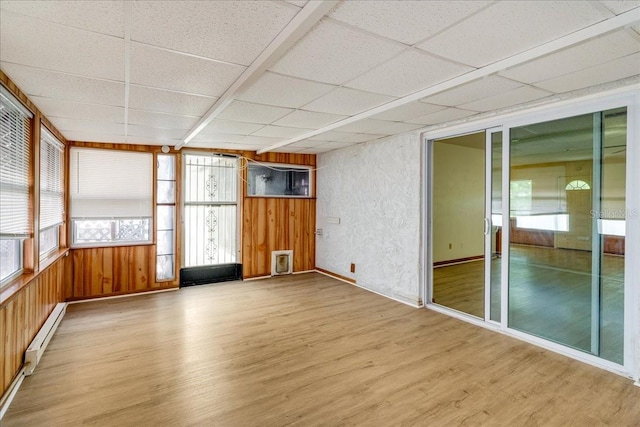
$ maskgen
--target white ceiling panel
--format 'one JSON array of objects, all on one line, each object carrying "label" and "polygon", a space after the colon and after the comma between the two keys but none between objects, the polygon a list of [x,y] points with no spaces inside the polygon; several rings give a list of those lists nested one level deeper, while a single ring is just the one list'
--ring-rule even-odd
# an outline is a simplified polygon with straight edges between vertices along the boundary
[{"label": "white ceiling panel", "polygon": [[96,142],[111,143],[125,143],[125,138],[124,133],[115,133],[111,134],[107,133],[86,131],[64,131],[63,134],[68,141]]},{"label": "white ceiling panel", "polygon": [[249,103],[241,101],[233,101],[229,106],[220,113],[217,117],[221,119],[233,120],[243,122],[269,124],[293,111],[292,109]]},{"label": "white ceiling panel", "polygon": [[88,1],[78,0],[68,1],[58,0],[54,1],[48,0],[12,1],[4,0],[0,3],[2,11],[9,11],[76,28],[122,38],[124,34],[123,1],[102,1],[94,0]]},{"label": "white ceiling panel", "polygon": [[327,143],[330,141],[320,141],[305,139],[306,140],[299,141],[294,143],[288,146],[293,147],[299,149],[310,148],[319,146]]},{"label": "white ceiling panel", "polygon": [[305,110],[309,110],[334,114],[347,115],[354,115],[391,101],[397,98],[379,94],[364,92],[348,88],[339,88],[304,106]]},{"label": "white ceiling panel", "polygon": [[314,152],[319,153],[347,147],[357,145],[357,143],[341,142],[335,141],[331,141],[316,147],[312,149],[305,150],[305,152]]},{"label": "white ceiling panel", "polygon": [[497,94],[509,91],[517,88],[523,86],[523,84],[498,76],[490,76],[474,81],[420,100],[420,101],[429,103],[447,106],[457,106],[488,97]]},{"label": "white ceiling panel", "polygon": [[189,129],[195,125],[198,121],[200,117],[185,116],[160,113],[131,109],[128,110],[128,124],[134,124],[155,127],[163,129]]},{"label": "white ceiling panel", "polygon": [[373,119],[377,119],[391,121],[406,121],[413,118],[437,112],[446,108],[439,105],[432,105],[417,101],[415,101],[379,114],[372,116]]},{"label": "white ceiling panel", "polygon": [[132,27],[131,34],[132,40],[148,44],[238,64],[249,65],[281,31],[297,13],[298,9],[282,3],[261,1],[136,1],[132,7]]},{"label": "white ceiling panel", "polygon": [[403,51],[403,46],[361,33],[350,28],[328,21],[321,21],[283,56],[272,68],[271,70],[284,74],[326,83],[341,84],[352,79]]},{"label": "white ceiling panel", "polygon": [[148,126],[129,124],[127,128],[127,134],[130,136],[135,136],[151,138],[175,139],[180,140],[188,131],[188,129],[174,129],[159,128]]},{"label": "white ceiling panel", "polygon": [[602,1],[600,2],[608,9],[617,15],[623,13],[632,9],[640,7],[640,1],[623,1],[618,0],[614,1]]},{"label": "white ceiling panel", "polygon": [[122,39],[81,30],[4,11],[0,15],[0,61],[9,62],[57,71],[67,72],[84,76],[124,81],[124,43]]},{"label": "white ceiling panel", "polygon": [[521,104],[546,97],[552,94],[548,92],[531,86],[523,86],[507,92],[504,92],[469,103],[460,105],[460,108],[468,110],[484,112],[505,108]]},{"label": "white ceiling panel", "polygon": [[219,149],[229,150],[252,151],[262,148],[260,144],[244,144],[225,142],[209,142],[202,140],[204,141],[193,142],[195,143],[189,143],[188,147],[200,148]]},{"label": "white ceiling panel", "polygon": [[103,134],[101,133],[116,135],[124,132],[124,123],[116,123],[94,120],[86,120],[66,118],[52,117],[50,119],[56,128],[64,134],[66,131],[83,132],[93,134]]},{"label": "white ceiling panel", "polygon": [[325,141],[335,141],[343,139],[353,135],[356,133],[343,132],[339,131],[331,130],[315,136],[313,137],[307,138],[308,140]]},{"label": "white ceiling panel", "polygon": [[412,123],[426,125],[430,125],[444,123],[451,121],[478,114],[477,112],[473,111],[464,110],[456,108],[448,108],[444,110],[407,120],[407,122]]},{"label": "white ceiling panel", "polygon": [[386,134],[366,134],[362,133],[364,134],[356,134],[340,140],[340,142],[351,143],[357,143],[366,142],[381,138],[387,136]]},{"label": "white ceiling panel", "polygon": [[262,147],[268,146],[277,143],[283,140],[280,138],[263,137],[250,135],[244,137],[237,142],[240,144],[244,144],[246,145],[251,144],[256,145]]},{"label": "white ceiling panel", "polygon": [[299,7],[304,7],[308,1],[306,0],[287,0],[287,3],[295,5]]},{"label": "white ceiling panel", "polygon": [[420,124],[409,123],[393,122],[389,122],[382,127],[371,130],[371,133],[390,135],[402,133],[412,131],[424,127]]},{"label": "white ceiling panel", "polygon": [[546,80],[583,69],[606,63],[618,58],[640,51],[640,41],[638,37],[628,30],[622,30],[581,44],[507,70],[499,73],[504,76],[527,83],[533,83]]},{"label": "white ceiling panel", "polygon": [[137,136],[133,136],[129,135],[126,139],[127,143],[139,144],[150,145],[163,145],[174,146],[181,141],[178,139],[165,138],[155,137]]},{"label": "white ceiling panel", "polygon": [[131,83],[159,88],[212,96],[220,96],[236,79],[244,71],[244,67],[222,63],[145,46],[136,43],[131,45]]},{"label": "white ceiling panel", "polygon": [[319,128],[333,123],[337,121],[348,117],[349,116],[299,110],[297,110],[274,122],[273,125],[292,127],[307,128]]},{"label": "white ceiling panel", "polygon": [[248,123],[229,120],[213,119],[202,131],[203,134],[216,133],[222,133],[235,134],[248,135],[265,126],[264,124],[252,123]]},{"label": "white ceiling panel", "polygon": [[217,143],[232,143],[236,142],[247,135],[230,134],[226,133],[218,133],[202,134],[202,133],[195,136],[188,144],[188,146],[194,146],[194,144],[198,144],[202,143],[210,145]]},{"label": "white ceiling panel", "polygon": [[289,144],[288,146],[284,146],[279,148],[269,150],[273,152],[286,153],[299,153],[306,149],[301,148],[293,147],[292,148]]},{"label": "white ceiling panel", "polygon": [[368,72],[345,84],[345,86],[377,93],[400,97],[405,96],[438,83],[472,70],[472,68],[459,65],[429,56],[416,50],[409,50]]},{"label": "white ceiling panel", "polygon": [[484,1],[343,1],[328,15],[332,18],[370,32],[411,45],[443,30],[491,2]]},{"label": "white ceiling panel", "polygon": [[240,94],[237,99],[249,102],[293,108],[298,108],[333,90],[335,86],[326,84],[308,81],[292,77],[266,72],[254,83]]},{"label": "white ceiling panel", "polygon": [[508,57],[601,21],[613,15],[605,9],[598,7],[590,1],[540,1],[518,2],[498,2],[419,45],[421,49],[473,66],[480,67]]},{"label": "white ceiling panel", "polygon": [[633,76],[640,74],[640,54],[637,53],[594,67],[586,69],[535,84],[537,86],[547,90],[559,93],[585,88]]},{"label": "white ceiling panel", "polygon": [[76,119],[95,120],[102,120],[112,122],[124,122],[124,107],[118,107],[95,104],[90,104],[64,100],[34,96],[29,97],[46,117],[51,117],[72,118]]},{"label": "white ceiling panel", "polygon": [[251,134],[253,135],[258,136],[274,137],[278,138],[285,139],[296,137],[312,130],[313,129],[307,129],[287,127],[268,125]]},{"label": "white ceiling panel", "polygon": [[366,133],[378,128],[380,128],[390,123],[382,120],[378,120],[370,118],[365,118],[349,124],[340,127],[335,129],[336,131],[345,132],[362,133]]},{"label": "white ceiling panel", "polygon": [[27,95],[95,104],[115,106],[124,106],[124,84],[116,82],[72,75],[6,63],[0,63],[2,69]]},{"label": "white ceiling panel", "polygon": [[218,98],[212,97],[188,94],[135,85],[131,85],[129,95],[129,108],[137,109],[155,112],[189,116],[203,116]]}]

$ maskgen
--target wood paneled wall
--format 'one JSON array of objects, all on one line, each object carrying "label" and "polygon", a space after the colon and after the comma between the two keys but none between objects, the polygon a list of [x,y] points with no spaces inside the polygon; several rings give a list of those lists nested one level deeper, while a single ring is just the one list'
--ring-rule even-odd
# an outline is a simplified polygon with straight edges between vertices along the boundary
[{"label": "wood paneled wall", "polygon": [[57,303],[65,301],[71,261],[70,256],[63,256],[41,272],[27,285],[9,299],[0,308],[0,336],[2,337],[0,376],[1,395],[5,392],[22,366],[26,349],[37,333]]}]

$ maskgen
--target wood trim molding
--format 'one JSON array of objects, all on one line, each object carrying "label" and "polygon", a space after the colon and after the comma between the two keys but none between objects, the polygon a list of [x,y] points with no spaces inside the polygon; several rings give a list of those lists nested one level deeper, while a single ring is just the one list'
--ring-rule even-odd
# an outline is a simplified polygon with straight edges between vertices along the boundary
[{"label": "wood trim molding", "polygon": [[343,281],[356,285],[357,284],[356,280],[330,271],[322,268],[317,267],[314,269],[318,272],[337,279]]},{"label": "wood trim molding", "polygon": [[459,264],[461,263],[475,261],[484,259],[484,255],[476,255],[478,256],[474,256],[442,261],[433,262],[433,267],[447,266],[448,265]]}]

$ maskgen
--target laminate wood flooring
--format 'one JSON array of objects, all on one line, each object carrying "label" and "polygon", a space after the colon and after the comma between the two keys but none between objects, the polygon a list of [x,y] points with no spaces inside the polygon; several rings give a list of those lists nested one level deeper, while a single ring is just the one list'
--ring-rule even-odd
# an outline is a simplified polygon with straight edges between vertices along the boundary
[{"label": "laminate wood flooring", "polygon": [[429,426],[560,426],[640,426],[640,390],[630,380],[500,334],[458,320],[430,310],[412,308],[358,288],[315,273],[244,282],[233,282],[187,288],[169,292],[71,305],[34,375],[26,378],[1,426],[216,426],[358,425],[367,426],[424,425]]}]

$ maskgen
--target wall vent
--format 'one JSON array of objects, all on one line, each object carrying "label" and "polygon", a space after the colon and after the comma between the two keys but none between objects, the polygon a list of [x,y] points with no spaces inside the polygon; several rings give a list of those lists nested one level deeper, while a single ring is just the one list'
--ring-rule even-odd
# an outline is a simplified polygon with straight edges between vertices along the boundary
[{"label": "wall vent", "polygon": [[280,251],[272,251],[271,264],[271,275],[274,276],[279,275],[292,274],[293,262],[293,250],[282,250]]}]

